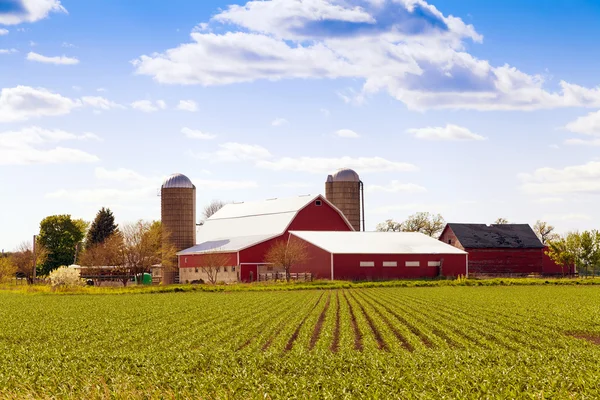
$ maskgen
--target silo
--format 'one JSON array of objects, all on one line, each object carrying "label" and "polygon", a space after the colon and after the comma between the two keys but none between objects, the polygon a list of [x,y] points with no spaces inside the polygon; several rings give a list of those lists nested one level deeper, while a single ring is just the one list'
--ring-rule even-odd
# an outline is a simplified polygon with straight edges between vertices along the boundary
[{"label": "silo", "polygon": [[356,231],[361,231],[361,222],[364,231],[364,225],[363,184],[358,175],[354,170],[345,168],[339,170],[332,175],[328,175],[325,187],[325,192],[327,200],[334,204],[337,208],[341,210]]},{"label": "silo", "polygon": [[[196,241],[196,189],[189,178],[181,174],[174,174],[165,179],[161,187],[161,220],[163,229],[169,233],[167,238],[163,238],[163,241],[168,240],[175,246],[176,251],[180,251],[194,246]],[[163,283],[168,284],[175,283],[178,279],[178,268],[163,268]],[[174,264],[176,267],[176,260],[171,260]]]}]

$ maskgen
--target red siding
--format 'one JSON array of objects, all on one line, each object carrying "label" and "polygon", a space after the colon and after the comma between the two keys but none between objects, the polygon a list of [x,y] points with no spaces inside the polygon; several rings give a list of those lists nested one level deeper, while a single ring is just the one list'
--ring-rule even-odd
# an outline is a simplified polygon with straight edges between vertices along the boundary
[{"label": "red siding", "polygon": [[465,250],[451,228],[447,225],[444,229],[442,233],[439,238],[439,240],[447,244],[449,244],[462,250]]},{"label": "red siding", "polygon": [[328,252],[301,239],[292,235],[290,240],[300,240],[307,244],[308,259],[306,263],[296,265],[291,268],[291,272],[297,272],[299,273],[308,272],[312,273],[313,279],[331,279],[331,254]]},{"label": "red siding", "polygon": [[543,261],[543,275],[567,275],[574,274],[575,270],[574,266],[569,266],[563,267],[557,264],[548,256],[546,252],[547,252],[548,248],[544,248]]},{"label": "red siding", "polygon": [[[334,254],[334,278],[344,280],[378,280],[408,278],[433,278],[439,276],[439,267],[427,267],[428,261],[438,261],[443,260],[442,265],[442,276],[450,276],[467,275],[466,266],[467,260],[465,254],[453,254],[449,255],[429,254],[416,254],[412,255],[402,254],[383,255],[379,254],[369,254],[365,255],[355,254]],[[375,267],[360,267],[360,261],[371,261],[375,262]],[[383,261],[397,261],[397,267],[383,267]],[[405,267],[406,261],[419,261],[420,267]]]},{"label": "red siding", "polygon": [[469,273],[499,274],[520,274],[543,273],[543,249],[466,249],[469,254]]},{"label": "red siding", "polygon": [[339,213],[321,198],[321,206],[317,206],[314,201],[299,212],[295,219],[292,222],[288,230],[309,231],[348,231],[352,230]]}]

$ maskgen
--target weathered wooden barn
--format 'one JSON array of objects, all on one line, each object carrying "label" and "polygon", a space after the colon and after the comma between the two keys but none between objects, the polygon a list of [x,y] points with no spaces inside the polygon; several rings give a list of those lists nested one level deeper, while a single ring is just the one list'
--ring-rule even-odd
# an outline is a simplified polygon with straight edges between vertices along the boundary
[{"label": "weathered wooden barn", "polygon": [[240,280],[246,282],[257,280],[258,274],[266,272],[269,268],[264,261],[266,253],[276,240],[283,238],[287,240],[289,231],[317,230],[332,231],[353,231],[353,227],[339,209],[334,206],[322,196],[302,196],[253,202],[227,204],[207,220],[197,231],[198,244],[178,253],[179,275],[179,282],[190,282],[201,279],[206,280],[201,268],[209,254],[219,253],[228,258],[227,264],[219,274],[219,280],[227,282]]},{"label": "weathered wooden barn", "polygon": [[302,231],[291,231],[290,240],[302,240],[307,246],[309,258],[304,265],[294,265],[292,272],[309,272],[315,277],[321,279],[358,280],[380,280],[406,278],[432,278],[440,276],[452,277],[468,275],[466,252],[420,233],[410,232],[352,232]]},{"label": "weathered wooden barn", "polygon": [[469,253],[469,270],[471,274],[487,274],[491,275],[514,274],[522,275],[533,274],[561,274],[561,268],[552,262],[545,254],[545,247],[528,224],[497,224],[493,225],[477,224],[448,223],[440,236],[439,240]]}]

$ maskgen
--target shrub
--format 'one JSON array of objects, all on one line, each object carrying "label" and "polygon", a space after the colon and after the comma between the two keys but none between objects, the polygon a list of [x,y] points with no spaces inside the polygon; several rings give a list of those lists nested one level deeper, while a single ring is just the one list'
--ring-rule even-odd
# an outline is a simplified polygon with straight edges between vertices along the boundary
[{"label": "shrub", "polygon": [[83,282],[80,277],[80,273],[78,269],[62,266],[50,272],[49,277],[52,287],[57,287],[61,286],[65,287],[82,286]]}]

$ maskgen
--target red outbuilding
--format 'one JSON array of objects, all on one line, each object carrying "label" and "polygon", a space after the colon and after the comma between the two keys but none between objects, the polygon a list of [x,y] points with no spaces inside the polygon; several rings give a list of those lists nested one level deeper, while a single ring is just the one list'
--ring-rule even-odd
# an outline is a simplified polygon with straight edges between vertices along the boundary
[{"label": "red outbuilding", "polygon": [[306,264],[293,266],[291,272],[310,272],[315,277],[321,279],[356,280],[376,280],[416,278],[432,278],[440,276],[453,277],[468,276],[467,253],[421,233],[409,232],[336,232],[314,231],[291,231],[290,240],[300,240],[306,243],[309,256]]},{"label": "red outbuilding", "polygon": [[219,253],[229,260],[219,273],[218,279],[228,282],[237,281],[256,281],[259,273],[266,273],[270,268],[264,261],[266,252],[278,240],[288,238],[290,230],[299,231],[307,230],[316,231],[353,231],[353,227],[339,209],[334,206],[321,195],[264,200],[262,201],[227,204],[204,222],[197,232],[197,245],[177,253],[180,274],[179,280],[184,283],[207,278],[201,269],[208,255]]},{"label": "red outbuilding", "polygon": [[474,224],[448,223],[440,236],[439,240],[469,253],[469,271],[473,274],[500,275],[505,274],[525,275],[532,274],[544,274],[551,275],[560,273],[562,269],[552,262],[545,254],[545,247],[528,224],[498,224],[492,225]]}]

